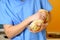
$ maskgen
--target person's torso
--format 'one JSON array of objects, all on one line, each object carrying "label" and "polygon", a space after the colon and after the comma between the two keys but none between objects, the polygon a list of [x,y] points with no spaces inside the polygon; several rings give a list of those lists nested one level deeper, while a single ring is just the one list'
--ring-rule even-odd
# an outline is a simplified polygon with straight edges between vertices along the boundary
[{"label": "person's torso", "polygon": [[[11,18],[13,22],[13,25],[16,25],[22,22],[23,20],[37,12],[40,8],[41,10],[40,0],[22,0],[24,1],[20,0],[6,0],[6,5],[5,3],[6,7],[6,11]],[[30,32],[28,28],[27,27],[24,31],[13,38],[10,40],[45,40],[46,39],[45,35],[46,36],[45,34],[45,30],[41,31],[43,32],[35,33],[35,34]]]}]

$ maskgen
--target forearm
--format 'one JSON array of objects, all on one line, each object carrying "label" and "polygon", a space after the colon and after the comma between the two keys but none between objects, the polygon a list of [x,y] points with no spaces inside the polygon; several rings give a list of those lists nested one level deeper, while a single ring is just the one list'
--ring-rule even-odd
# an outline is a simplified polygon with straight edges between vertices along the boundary
[{"label": "forearm", "polygon": [[[5,32],[9,39],[10,38],[11,38],[17,35],[23,31],[32,20],[30,19],[32,18],[28,18],[24,20],[24,21],[17,25],[8,27],[8,26],[5,25],[4,29],[5,29]],[[7,28],[5,28],[5,27],[6,27]]]}]

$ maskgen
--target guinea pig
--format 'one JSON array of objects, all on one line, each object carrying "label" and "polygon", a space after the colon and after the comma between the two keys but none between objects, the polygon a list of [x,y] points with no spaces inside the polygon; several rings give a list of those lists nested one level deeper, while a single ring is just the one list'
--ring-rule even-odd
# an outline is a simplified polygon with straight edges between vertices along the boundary
[{"label": "guinea pig", "polygon": [[49,17],[48,12],[49,11],[42,9],[41,9],[37,12],[41,14],[39,15],[41,15],[39,20],[34,20],[29,26],[29,30],[32,31],[39,31],[41,27],[41,26],[44,22],[48,21],[48,15]]}]

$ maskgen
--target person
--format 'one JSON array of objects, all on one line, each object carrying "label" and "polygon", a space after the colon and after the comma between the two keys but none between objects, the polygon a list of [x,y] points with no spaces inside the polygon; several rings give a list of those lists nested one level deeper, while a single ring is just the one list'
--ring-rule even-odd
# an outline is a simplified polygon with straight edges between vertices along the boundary
[{"label": "person", "polygon": [[[5,32],[8,38],[10,38],[11,40],[46,40],[46,30],[45,29],[47,25],[45,24],[42,25],[42,28],[41,31],[39,31],[38,33],[34,33],[29,31],[28,26],[32,21],[36,19],[39,19],[40,16],[39,13],[36,13],[37,11],[41,9],[44,9],[50,12],[52,8],[49,2],[48,2],[48,0],[0,0],[0,24],[3,24]],[[36,14],[35,13],[36,13]]]}]

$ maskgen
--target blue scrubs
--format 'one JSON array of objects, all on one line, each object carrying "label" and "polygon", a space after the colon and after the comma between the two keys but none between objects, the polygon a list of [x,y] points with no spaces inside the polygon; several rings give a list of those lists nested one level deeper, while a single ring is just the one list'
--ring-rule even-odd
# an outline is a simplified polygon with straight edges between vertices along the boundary
[{"label": "blue scrubs", "polygon": [[[52,8],[49,2],[47,1],[49,0],[0,0],[0,24],[5,24],[16,25],[22,22],[23,20],[32,15],[40,9],[42,9],[42,8],[46,10],[50,11]],[[45,30],[42,31],[38,33],[31,33],[28,29],[27,27],[23,32],[12,38],[11,40],[46,40],[46,35]]]}]

